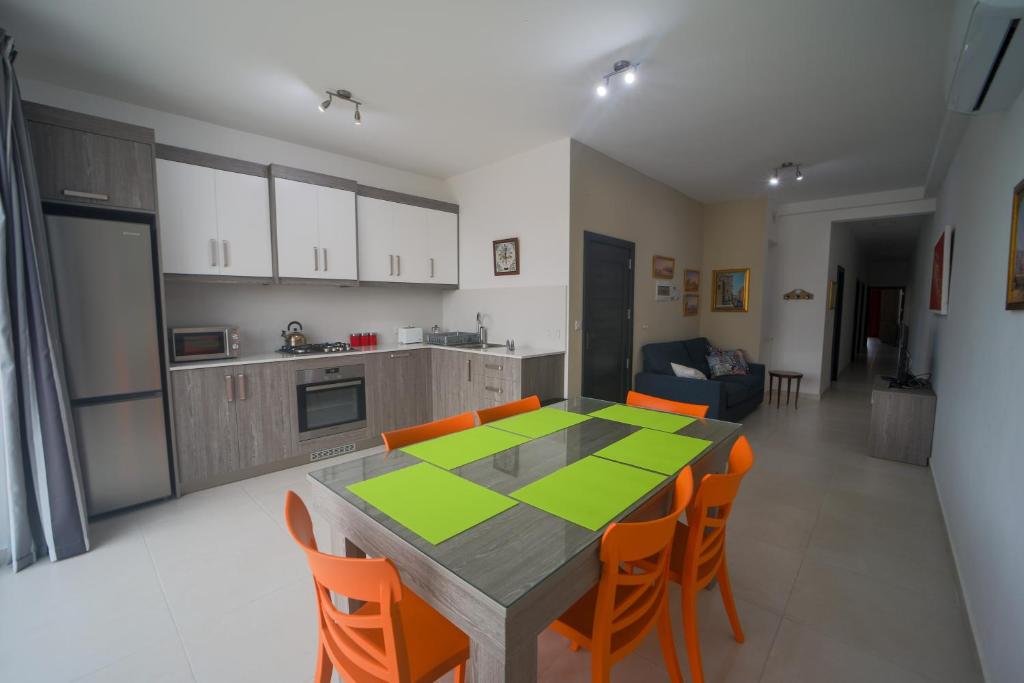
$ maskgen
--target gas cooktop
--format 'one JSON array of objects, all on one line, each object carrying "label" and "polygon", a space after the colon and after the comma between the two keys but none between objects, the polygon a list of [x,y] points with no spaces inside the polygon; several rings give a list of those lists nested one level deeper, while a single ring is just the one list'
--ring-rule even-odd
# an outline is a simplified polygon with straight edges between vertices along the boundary
[{"label": "gas cooktop", "polygon": [[348,342],[337,341],[333,342],[301,345],[292,347],[284,346],[278,349],[278,352],[291,355],[299,355],[323,353],[340,353],[349,352],[355,350]]}]

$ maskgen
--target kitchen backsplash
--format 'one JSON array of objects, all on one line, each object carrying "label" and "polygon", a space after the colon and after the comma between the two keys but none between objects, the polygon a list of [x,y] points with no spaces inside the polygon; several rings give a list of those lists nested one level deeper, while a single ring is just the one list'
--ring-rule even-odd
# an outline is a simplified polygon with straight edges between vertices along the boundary
[{"label": "kitchen backsplash", "polygon": [[290,320],[300,320],[310,342],[347,340],[350,332],[376,331],[384,342],[396,342],[396,328],[403,325],[420,326],[428,330],[433,324],[442,324],[442,292],[409,288],[344,287],[289,285],[270,286],[220,283],[212,284],[168,281],[166,285],[167,322],[172,328],[213,324],[233,324],[241,328],[245,354],[271,351],[282,344],[280,332]]}]

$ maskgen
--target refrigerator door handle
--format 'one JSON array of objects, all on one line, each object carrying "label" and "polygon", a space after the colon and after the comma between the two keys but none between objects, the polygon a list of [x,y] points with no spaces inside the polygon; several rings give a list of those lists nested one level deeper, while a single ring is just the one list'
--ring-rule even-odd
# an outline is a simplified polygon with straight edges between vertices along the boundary
[{"label": "refrigerator door handle", "polygon": [[226,401],[230,403],[234,401],[234,384],[232,375],[228,374],[229,375],[225,375],[225,391]]}]

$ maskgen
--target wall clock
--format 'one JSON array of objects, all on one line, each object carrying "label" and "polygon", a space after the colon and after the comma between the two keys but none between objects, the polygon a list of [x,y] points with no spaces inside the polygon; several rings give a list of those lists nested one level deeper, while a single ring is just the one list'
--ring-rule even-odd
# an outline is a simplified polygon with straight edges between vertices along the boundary
[{"label": "wall clock", "polygon": [[520,274],[520,261],[519,238],[507,238],[509,239],[495,240],[493,244],[494,275],[498,276],[505,275],[516,275]]}]

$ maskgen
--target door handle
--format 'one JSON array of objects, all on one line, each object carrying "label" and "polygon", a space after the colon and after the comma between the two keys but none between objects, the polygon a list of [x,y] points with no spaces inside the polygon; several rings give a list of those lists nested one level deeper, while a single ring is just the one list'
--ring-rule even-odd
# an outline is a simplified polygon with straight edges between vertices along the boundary
[{"label": "door handle", "polygon": [[109,201],[110,198],[108,194],[104,193],[97,193],[77,190],[69,189],[62,190],[62,194],[67,197],[98,200],[101,201]]},{"label": "door handle", "polygon": [[230,374],[225,376],[225,389],[226,401],[230,403],[234,401],[234,387],[233,378]]},{"label": "door handle", "polygon": [[229,245],[227,240],[222,240],[223,262],[223,267],[229,267],[229,250],[228,252]]},{"label": "door handle", "polygon": [[216,267],[218,263],[217,262],[218,252],[217,248],[216,239],[212,238],[208,241],[210,246],[211,264],[210,262],[211,267]]},{"label": "door handle", "polygon": [[394,276],[394,255],[389,254],[389,274],[390,276]]},{"label": "door handle", "polygon": [[471,359],[467,359],[466,363],[467,369],[467,382],[471,382],[472,380],[472,376]]},{"label": "door handle", "polygon": [[408,353],[392,353],[388,356],[393,359],[396,358],[405,358],[410,356],[410,354]]},{"label": "door handle", "polygon": [[485,364],[485,368],[487,369],[500,371],[503,370],[503,365],[499,364]]},{"label": "door handle", "polygon": [[247,394],[246,377],[244,373],[240,373],[236,375],[238,383],[238,396],[239,400],[243,401],[247,399]]},{"label": "door handle", "polygon": [[327,248],[322,248],[323,262],[323,269],[325,272],[328,271],[328,252]]},{"label": "door handle", "polygon": [[314,270],[319,272],[319,248],[316,246],[313,247],[314,259]]},{"label": "door handle", "polygon": [[430,270],[430,277],[433,278],[435,277],[435,268],[434,259],[432,256],[429,260]]},{"label": "door handle", "polygon": [[395,257],[396,261],[396,276],[400,276],[401,274],[401,268],[400,255],[396,255]]},{"label": "door handle", "polygon": [[502,389],[497,387],[485,386],[485,390],[489,392],[497,393],[498,394],[502,394],[503,390]]}]

